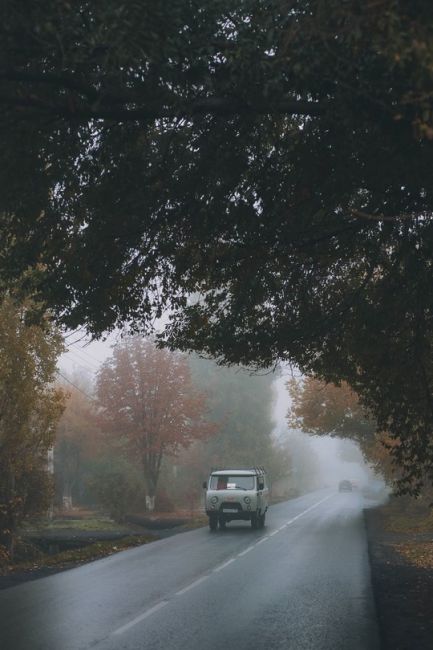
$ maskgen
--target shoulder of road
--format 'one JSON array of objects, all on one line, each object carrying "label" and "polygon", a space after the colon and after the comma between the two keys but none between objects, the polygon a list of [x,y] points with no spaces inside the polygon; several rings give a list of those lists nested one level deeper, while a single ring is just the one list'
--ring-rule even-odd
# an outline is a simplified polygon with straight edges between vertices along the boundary
[{"label": "shoulder of road", "polygon": [[422,508],[411,499],[391,499],[387,504],[377,508],[369,508],[364,510],[368,541],[373,590],[375,599],[382,647],[383,650],[433,650],[433,512],[427,507]]}]

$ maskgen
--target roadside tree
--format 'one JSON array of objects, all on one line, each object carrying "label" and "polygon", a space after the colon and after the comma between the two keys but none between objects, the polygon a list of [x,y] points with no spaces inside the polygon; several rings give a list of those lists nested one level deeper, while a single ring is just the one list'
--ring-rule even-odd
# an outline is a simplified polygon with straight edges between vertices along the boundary
[{"label": "roadside tree", "polygon": [[199,441],[184,451],[176,461],[175,474],[168,483],[167,488],[171,500],[179,504],[189,503],[191,509],[199,504],[202,497],[201,483],[207,479],[211,467],[264,465],[272,483],[288,472],[289,462],[287,455],[276,445],[272,435],[275,425],[272,416],[273,401],[275,396],[273,390],[274,373],[256,374],[243,367],[228,368],[218,366],[214,360],[200,358],[196,355],[190,355],[189,360],[193,383],[206,393],[208,409],[207,420],[217,424],[218,429],[209,440]]},{"label": "roadside tree", "polygon": [[196,390],[192,382],[187,358],[179,354],[157,349],[152,341],[135,336],[124,339],[114,347],[112,356],[103,364],[97,379],[97,396],[102,410],[102,430],[109,435],[119,454],[126,454],[141,465],[146,486],[146,505],[149,510],[154,510],[156,490],[164,457],[175,455],[180,449],[188,447],[194,440],[206,438],[216,429],[206,419],[206,401],[204,395]]},{"label": "roadside tree", "polygon": [[366,460],[385,476],[388,481],[396,478],[400,478],[398,468],[393,464],[391,451],[396,442],[385,433],[377,430],[377,424],[369,413],[361,404],[358,397],[345,382],[338,385],[323,382],[314,377],[306,377],[301,380],[290,380],[287,385],[291,399],[291,404],[287,417],[290,426],[309,434],[333,436],[357,442]]},{"label": "roadside tree", "polygon": [[274,397],[272,384],[276,376],[272,372],[259,376],[241,367],[234,368],[220,367],[213,361],[192,356],[190,360],[192,375],[195,384],[204,388],[208,396],[209,417],[218,424],[219,430],[204,446],[205,472],[212,466],[264,465],[270,474],[274,455],[272,434],[275,424],[272,419],[272,409]]},{"label": "roadside tree", "polygon": [[62,338],[57,330],[53,328],[48,319],[39,325],[26,325],[28,306],[18,305],[8,296],[0,303],[0,545],[5,547],[9,555],[13,557],[18,526],[26,516],[48,512],[52,493],[52,484],[47,465],[47,455],[54,442],[56,427],[64,406],[64,392],[54,385],[57,359],[63,348]]},{"label": "roadside tree", "polygon": [[101,435],[98,425],[96,407],[90,398],[80,390],[80,377],[74,377],[74,383],[77,388],[68,384],[64,386],[67,396],[64,412],[58,424],[54,449],[54,468],[56,484],[57,499],[63,508],[68,509],[72,508],[75,500],[81,502],[88,490],[89,464],[101,451]]},{"label": "roadside tree", "polygon": [[375,439],[376,431],[376,424],[374,420],[361,405],[357,396],[351,388],[345,383],[338,385],[324,382],[314,377],[306,377],[300,380],[290,380],[287,385],[291,399],[291,405],[288,415],[289,426],[313,434],[322,434],[353,439],[365,448]]}]

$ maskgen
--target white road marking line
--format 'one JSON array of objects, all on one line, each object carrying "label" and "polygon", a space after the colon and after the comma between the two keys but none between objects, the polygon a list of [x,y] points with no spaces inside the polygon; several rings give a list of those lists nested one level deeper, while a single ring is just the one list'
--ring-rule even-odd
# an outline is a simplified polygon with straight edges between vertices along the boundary
[{"label": "white road marking line", "polygon": [[241,557],[245,555],[252,550],[255,546],[253,545],[243,551],[238,554],[238,557]]},{"label": "white road marking line", "polygon": [[301,517],[305,514],[317,507],[322,503],[332,497],[334,495],[328,495],[328,496],[319,501],[308,508],[293,518],[286,522],[285,526],[288,526]]},{"label": "white road marking line", "polygon": [[230,559],[221,565],[213,569],[213,573],[218,572],[225,568],[225,567],[229,565],[235,561],[235,558],[232,558]]},{"label": "white road marking line", "polygon": [[264,542],[270,538],[268,536],[264,536],[266,537],[262,537],[259,541],[256,542],[255,546],[256,546]]},{"label": "white road marking line", "polygon": [[270,536],[268,537],[271,537],[275,535],[279,532],[279,529],[277,529],[268,535]]},{"label": "white road marking line", "polygon": [[205,575],[195,581],[177,592],[176,593],[177,596],[181,595],[187,592],[200,584],[210,576],[206,575]]},{"label": "white road marking line", "polygon": [[147,610],[143,613],[134,619],[133,619],[128,623],[117,629],[111,634],[115,635],[119,635],[134,626],[154,613],[167,605],[169,601],[161,601],[151,608]]}]

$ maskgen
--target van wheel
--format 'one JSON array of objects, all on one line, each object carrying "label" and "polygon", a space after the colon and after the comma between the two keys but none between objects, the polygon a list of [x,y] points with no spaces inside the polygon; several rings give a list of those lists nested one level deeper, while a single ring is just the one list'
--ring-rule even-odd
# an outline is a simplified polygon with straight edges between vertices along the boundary
[{"label": "van wheel", "polygon": [[213,515],[209,516],[209,527],[211,531],[215,531],[216,530],[218,525],[218,521],[217,516]]},{"label": "van wheel", "polygon": [[219,518],[219,525],[221,529],[225,529],[226,527],[226,521],[224,517],[223,516]]},{"label": "van wheel", "polygon": [[253,513],[251,516],[251,528],[253,529],[257,529],[258,527],[258,518],[257,513]]},{"label": "van wheel", "polygon": [[258,520],[258,526],[259,528],[263,528],[265,524],[265,518],[266,514],[264,513],[261,515],[259,515]]}]

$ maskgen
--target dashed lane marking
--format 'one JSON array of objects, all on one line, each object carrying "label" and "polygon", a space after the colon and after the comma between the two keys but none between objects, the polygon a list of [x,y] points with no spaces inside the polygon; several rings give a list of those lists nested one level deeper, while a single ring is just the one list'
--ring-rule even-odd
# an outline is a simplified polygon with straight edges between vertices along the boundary
[{"label": "dashed lane marking", "polygon": [[317,507],[325,501],[329,499],[330,497],[334,495],[328,495],[328,496],[324,498],[318,502],[314,504],[299,514],[288,521],[285,523],[284,527],[288,526],[298,519],[304,515]]},{"label": "dashed lane marking", "polygon": [[163,608],[167,605],[169,601],[165,600],[161,601],[151,608],[147,610],[140,615],[133,619],[129,622],[121,627],[117,629],[113,632],[113,635],[119,635],[123,633],[129,629],[150,616],[157,611]]},{"label": "dashed lane marking", "polygon": [[230,559],[221,565],[213,569],[213,572],[216,573],[220,571],[235,561],[235,558],[232,558]]},{"label": "dashed lane marking", "polygon": [[175,595],[179,596],[187,592],[200,584],[206,580],[209,576],[210,575],[205,575],[195,581],[184,588],[175,593],[177,594]]},{"label": "dashed lane marking", "polygon": [[238,557],[241,557],[245,555],[255,548],[255,545],[253,545],[246,548],[246,549],[238,554]]}]

